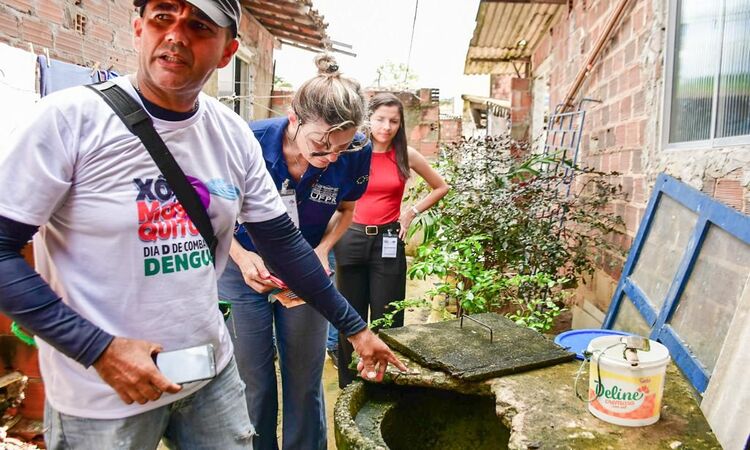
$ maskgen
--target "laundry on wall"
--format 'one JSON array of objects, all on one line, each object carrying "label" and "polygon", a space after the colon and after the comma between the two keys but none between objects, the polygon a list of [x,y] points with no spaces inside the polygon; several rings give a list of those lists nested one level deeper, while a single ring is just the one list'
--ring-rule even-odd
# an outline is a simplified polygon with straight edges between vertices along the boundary
[{"label": "laundry on wall", "polygon": [[13,129],[29,114],[33,113],[33,106],[39,98],[63,89],[107,80],[120,75],[111,69],[100,69],[97,64],[92,68],[69,63],[53,59],[46,55],[37,55],[33,51],[28,51],[0,43],[0,159],[4,154],[4,148]]}]

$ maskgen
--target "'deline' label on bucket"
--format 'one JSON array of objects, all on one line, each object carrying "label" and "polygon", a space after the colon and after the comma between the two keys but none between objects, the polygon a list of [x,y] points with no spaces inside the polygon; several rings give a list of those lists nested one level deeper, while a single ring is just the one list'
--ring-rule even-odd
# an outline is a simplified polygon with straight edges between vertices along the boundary
[{"label": "'deline' label on bucket", "polygon": [[667,348],[654,341],[650,341],[650,351],[638,351],[639,361],[638,366],[632,366],[623,356],[624,345],[617,345],[620,338],[616,336],[608,336],[592,339],[588,349],[594,353],[590,366],[589,399],[589,410],[594,416],[611,423],[627,426],[642,426],[652,424],[659,420],[665,378],[666,366],[670,359]]},{"label": "'deline' label on bucket", "polygon": [[[629,425],[638,426],[653,423],[658,420],[661,403],[661,396],[664,379],[663,374],[650,376],[626,376],[601,369],[601,384],[595,370],[591,370],[590,381],[590,387],[589,398],[597,398],[590,403],[591,412],[598,417],[608,421],[612,418],[622,419],[631,423],[613,422],[623,425]],[[602,418],[598,413],[608,416]]]}]

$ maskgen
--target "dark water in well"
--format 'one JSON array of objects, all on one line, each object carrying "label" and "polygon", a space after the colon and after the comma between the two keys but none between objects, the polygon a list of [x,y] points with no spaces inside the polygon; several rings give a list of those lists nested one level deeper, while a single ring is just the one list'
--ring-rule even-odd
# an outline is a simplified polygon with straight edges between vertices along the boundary
[{"label": "dark water in well", "polygon": [[509,432],[496,415],[494,398],[459,394],[454,392],[422,388],[402,388],[382,391],[374,396],[385,396],[397,403],[383,417],[381,428],[382,437],[391,450],[495,450],[508,448]]}]

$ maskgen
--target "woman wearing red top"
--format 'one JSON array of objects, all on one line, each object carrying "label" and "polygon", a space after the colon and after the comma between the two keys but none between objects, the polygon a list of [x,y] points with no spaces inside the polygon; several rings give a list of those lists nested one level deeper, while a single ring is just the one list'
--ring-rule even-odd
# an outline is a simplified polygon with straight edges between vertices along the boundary
[{"label": "woman wearing red top", "polygon": [[[373,148],[368,187],[365,194],[356,202],[353,223],[334,248],[337,267],[337,283],[340,291],[364,319],[374,320],[381,318],[390,302],[401,300],[405,298],[406,264],[403,240],[410,225],[416,216],[429,208],[445,196],[449,188],[444,180],[415,149],[408,147],[404,127],[403,104],[394,94],[382,93],[374,96],[370,102],[369,109]],[[402,199],[406,182],[412,170],[423,178],[431,188],[429,195],[414,204],[402,208]],[[352,346],[340,336],[338,351],[339,386],[343,388],[354,379],[347,368],[351,360]],[[394,326],[403,326],[403,311],[395,317]]]}]

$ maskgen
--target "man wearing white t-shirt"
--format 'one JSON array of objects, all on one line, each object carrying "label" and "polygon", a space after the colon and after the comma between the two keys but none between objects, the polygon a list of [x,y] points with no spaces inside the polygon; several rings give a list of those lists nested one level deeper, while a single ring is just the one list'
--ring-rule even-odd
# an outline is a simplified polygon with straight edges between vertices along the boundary
[{"label": "man wearing white t-shirt", "polygon": [[[47,395],[45,438],[48,448],[155,448],[162,436],[179,448],[252,448],[252,431],[225,324],[217,306],[216,279],[225,266],[236,218],[243,222],[269,266],[297,292],[348,336],[362,358],[361,375],[380,380],[389,362],[405,369],[330,283],[316,256],[293,225],[264,166],[260,148],[247,125],[229,109],[200,90],[215,69],[227,65],[237,49],[236,32],[241,13],[238,0],[134,0],[141,14],[134,22],[135,44],[139,54],[137,74],[114,81],[147,109],[156,128],[202,200],[219,241],[214,265],[208,248],[145,148],[97,94],[83,87],[58,92],[40,101],[36,114],[12,136],[7,156],[0,166],[0,310],[36,334]],[[207,381],[177,385],[161,374],[152,357],[159,352],[206,344],[214,345],[217,376]],[[41,278],[21,259],[20,250],[35,232],[35,257]]]}]

